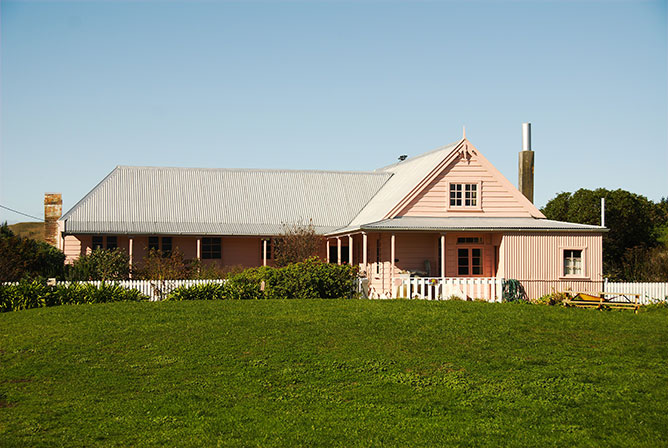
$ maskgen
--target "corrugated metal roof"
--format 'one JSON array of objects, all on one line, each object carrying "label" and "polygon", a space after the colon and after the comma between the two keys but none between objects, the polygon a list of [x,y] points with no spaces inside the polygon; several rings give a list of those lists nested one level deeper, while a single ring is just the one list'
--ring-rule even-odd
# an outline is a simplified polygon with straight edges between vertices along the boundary
[{"label": "corrugated metal roof", "polygon": [[[461,217],[442,218],[430,217],[408,217],[404,216],[361,225],[356,229],[369,230],[377,230],[450,231],[511,231],[532,230],[541,231],[545,230],[562,231],[583,231],[604,232],[608,231],[605,227],[557,221],[545,219],[529,218]],[[357,230],[352,226],[347,228],[339,229],[335,233]]]},{"label": "corrugated metal roof", "polygon": [[393,174],[389,172],[352,172],[271,170],[171,168],[119,166],[63,217],[66,233],[145,233],[260,235],[279,234],[282,229],[282,223],[311,222],[319,233],[325,233],[347,225]]},{"label": "corrugated metal roof", "polygon": [[461,140],[432,151],[380,169],[375,172],[391,173],[393,175],[373,198],[350,223],[351,227],[381,220],[403,199],[408,195],[413,188],[421,181],[443,160],[449,155],[461,141]]}]

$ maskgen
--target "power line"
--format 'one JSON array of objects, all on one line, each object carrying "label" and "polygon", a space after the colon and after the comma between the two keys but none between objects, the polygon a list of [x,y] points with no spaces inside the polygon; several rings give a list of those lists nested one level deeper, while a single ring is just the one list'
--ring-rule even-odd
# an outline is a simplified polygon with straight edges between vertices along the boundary
[{"label": "power line", "polygon": [[27,214],[2,205],[0,205],[0,208],[2,208],[13,212],[18,214],[26,216],[31,218],[36,219],[40,221],[44,221],[42,218],[36,217],[32,215]]}]

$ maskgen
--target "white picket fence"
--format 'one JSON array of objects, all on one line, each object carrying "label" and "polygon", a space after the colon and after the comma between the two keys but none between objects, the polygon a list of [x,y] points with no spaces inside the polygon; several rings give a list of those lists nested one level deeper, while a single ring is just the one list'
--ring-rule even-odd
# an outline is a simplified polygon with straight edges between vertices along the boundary
[{"label": "white picket fence", "polygon": [[603,292],[611,294],[640,294],[639,303],[645,305],[660,302],[668,301],[668,283],[636,283],[614,282],[608,282],[606,278],[603,287]]},{"label": "white picket fence", "polygon": [[[191,286],[211,283],[222,284],[227,280],[219,279],[207,279],[203,280],[133,280],[111,281],[105,283],[112,284],[120,286],[127,289],[135,289],[149,297],[151,301],[156,301],[163,300],[170,292],[179,287],[184,286]],[[89,284],[97,286],[98,288],[102,285],[103,281],[84,281],[80,282],[74,282],[80,284]],[[72,282],[57,282],[56,285],[68,285]]]},{"label": "white picket fence", "polygon": [[447,300],[453,298],[457,298],[462,300],[473,299],[477,299],[492,302],[502,302],[503,278],[486,278],[482,277],[470,278],[413,277],[402,279],[401,283],[393,292],[393,298],[403,298],[433,300]]},{"label": "white picket fence", "polygon": [[[503,278],[462,278],[414,277],[402,279],[401,284],[392,291],[392,297],[397,298],[403,298],[433,300],[446,300],[456,297],[463,300],[472,299],[478,299],[490,302],[502,302]],[[130,289],[135,289],[149,297],[152,302],[164,299],[171,291],[182,286],[191,286],[210,283],[224,284],[226,280],[218,279],[208,279],[204,280],[129,280],[106,282]],[[636,283],[610,282],[606,280],[603,285],[603,292],[609,294],[640,294],[639,302],[644,305],[665,301],[668,302],[668,283]],[[359,279],[356,285],[357,292],[363,293],[368,287],[368,282],[364,279]],[[88,281],[78,283],[94,285],[98,287],[103,283],[99,281]],[[71,282],[57,282],[58,285],[67,285]]]}]

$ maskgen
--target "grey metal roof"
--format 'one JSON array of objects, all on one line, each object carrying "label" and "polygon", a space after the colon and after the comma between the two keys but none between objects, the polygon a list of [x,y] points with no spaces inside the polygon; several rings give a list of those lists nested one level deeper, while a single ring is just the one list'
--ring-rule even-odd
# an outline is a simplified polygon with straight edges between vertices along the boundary
[{"label": "grey metal roof", "polygon": [[283,223],[306,222],[311,221],[318,233],[325,233],[346,226],[392,175],[388,172],[351,172],[272,170],[172,168],[119,166],[68,212],[63,217],[66,233],[179,234],[275,235],[281,233]]},{"label": "grey metal roof", "polygon": [[605,227],[557,221],[545,219],[528,218],[460,217],[443,218],[429,217],[408,217],[404,216],[361,225],[356,229],[352,226],[338,230],[334,233],[340,233],[359,229],[364,230],[385,230],[438,231],[547,231],[581,231],[604,232],[608,231]]},{"label": "grey metal roof", "polygon": [[421,181],[442,161],[449,155],[461,141],[461,140],[406,160],[380,169],[375,172],[394,174],[373,198],[350,223],[350,226],[359,226],[365,223],[380,221]]}]

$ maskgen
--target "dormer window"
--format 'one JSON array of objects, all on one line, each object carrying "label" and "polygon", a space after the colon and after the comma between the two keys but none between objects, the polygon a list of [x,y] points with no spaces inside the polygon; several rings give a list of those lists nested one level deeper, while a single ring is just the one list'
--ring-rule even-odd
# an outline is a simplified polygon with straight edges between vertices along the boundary
[{"label": "dormer window", "polygon": [[480,209],[480,183],[449,183],[449,199],[448,204],[450,209],[462,208],[471,209]]}]

